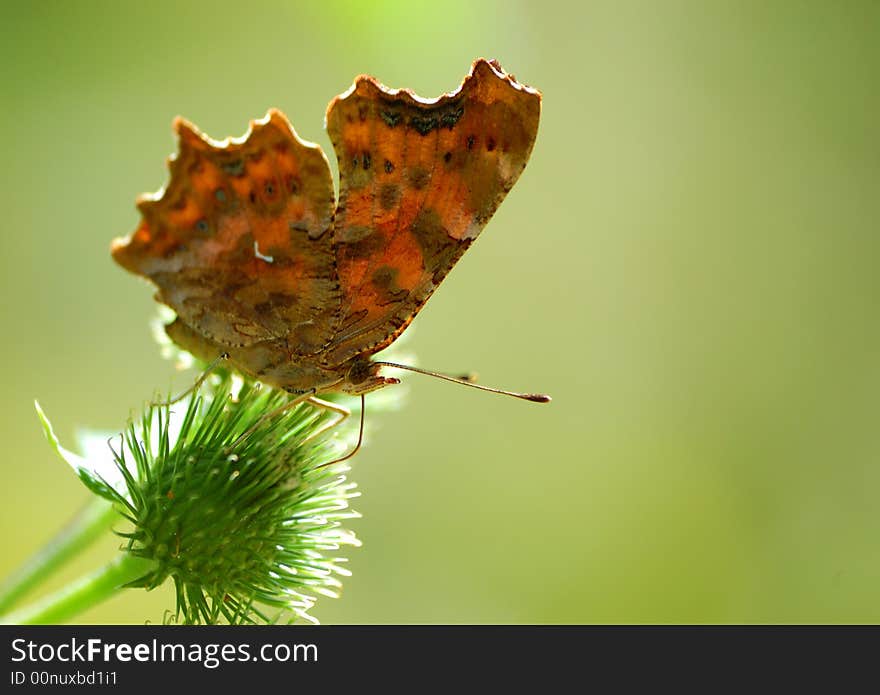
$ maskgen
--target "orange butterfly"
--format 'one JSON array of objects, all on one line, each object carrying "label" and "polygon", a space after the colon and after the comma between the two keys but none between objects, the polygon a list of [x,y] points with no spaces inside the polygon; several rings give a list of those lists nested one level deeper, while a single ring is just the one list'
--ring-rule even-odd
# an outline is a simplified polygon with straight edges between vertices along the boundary
[{"label": "orange butterfly", "polygon": [[379,374],[381,366],[399,367],[538,402],[550,401],[548,396],[507,392],[416,368],[369,359],[401,334],[487,222],[525,167],[537,134],[541,93],[516,82],[497,62],[478,59],[458,90],[428,101],[407,90],[390,90],[369,76],[359,76],[350,89],[330,102],[325,122],[339,162],[340,188],[338,204],[327,159],[319,146],[300,139],[282,113],[273,109],[241,138],[215,142],[180,117],[174,123],[181,149],[169,162],[171,178],[164,190],[138,199],[143,222],[131,236],[112,242],[112,257],[125,268],[152,281],[158,288],[157,299],[174,309],[178,318],[165,328],[175,343],[208,363],[223,358],[242,373],[322,405],[315,395],[338,391],[360,395],[399,381]]}]

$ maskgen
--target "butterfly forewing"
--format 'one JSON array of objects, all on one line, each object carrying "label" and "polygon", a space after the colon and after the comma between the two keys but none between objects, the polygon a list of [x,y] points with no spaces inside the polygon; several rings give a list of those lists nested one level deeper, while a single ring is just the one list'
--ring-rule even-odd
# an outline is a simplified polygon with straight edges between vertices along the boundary
[{"label": "butterfly forewing", "polygon": [[428,102],[405,91],[389,90],[369,77],[359,77],[350,91],[334,100],[328,108],[327,127],[339,161],[340,197],[334,228],[339,278],[343,293],[343,308],[335,335],[320,359],[326,364],[340,364],[355,356],[371,354],[385,347],[401,333],[484,226],[524,169],[536,136],[540,110],[540,93],[518,84],[495,63],[479,59],[458,91]]}]

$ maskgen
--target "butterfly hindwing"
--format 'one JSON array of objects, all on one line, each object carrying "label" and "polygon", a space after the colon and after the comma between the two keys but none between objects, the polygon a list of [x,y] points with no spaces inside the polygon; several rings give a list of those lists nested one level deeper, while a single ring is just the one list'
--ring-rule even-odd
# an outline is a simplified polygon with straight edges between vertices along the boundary
[{"label": "butterfly hindwing", "polygon": [[150,279],[159,288],[158,299],[173,308],[182,322],[206,339],[220,346],[243,347],[280,339],[291,354],[311,354],[321,349],[329,338],[341,304],[330,228],[334,206],[333,184],[327,161],[319,147],[299,140],[282,113],[272,109],[265,119],[253,123],[246,138],[215,143],[181,118],[174,123],[180,139],[180,152],[169,162],[170,180],[164,191],[139,199],[142,223],[130,237],[113,243],[113,257],[123,266]]}]

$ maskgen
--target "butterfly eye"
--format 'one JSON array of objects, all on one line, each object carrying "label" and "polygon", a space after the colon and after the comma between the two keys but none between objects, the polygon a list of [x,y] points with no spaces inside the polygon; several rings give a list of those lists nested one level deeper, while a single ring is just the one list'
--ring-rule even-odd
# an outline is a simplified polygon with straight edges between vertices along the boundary
[{"label": "butterfly eye", "polygon": [[202,233],[207,233],[209,230],[209,225],[206,219],[203,218],[198,220],[195,226],[198,231]]},{"label": "butterfly eye", "polygon": [[348,372],[347,378],[348,382],[354,385],[362,383],[378,372],[378,367],[367,360],[355,360]]}]

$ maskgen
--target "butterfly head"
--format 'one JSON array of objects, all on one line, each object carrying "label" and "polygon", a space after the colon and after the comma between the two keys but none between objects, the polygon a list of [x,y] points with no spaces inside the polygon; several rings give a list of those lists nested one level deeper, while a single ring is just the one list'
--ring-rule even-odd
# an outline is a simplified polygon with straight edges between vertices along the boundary
[{"label": "butterfly head", "polygon": [[389,385],[395,385],[400,383],[399,379],[391,377],[384,377],[379,374],[380,365],[363,358],[355,358],[349,365],[342,390],[353,395],[362,395],[379,389]]}]

